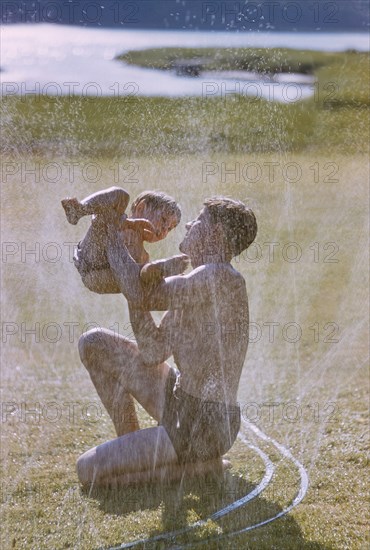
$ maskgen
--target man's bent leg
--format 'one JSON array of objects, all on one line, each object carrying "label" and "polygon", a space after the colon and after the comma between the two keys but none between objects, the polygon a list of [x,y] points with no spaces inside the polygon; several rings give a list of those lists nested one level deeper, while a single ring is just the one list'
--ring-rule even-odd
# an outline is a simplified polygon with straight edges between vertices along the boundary
[{"label": "man's bent leg", "polygon": [[118,487],[132,484],[159,483],[177,481],[187,477],[211,474],[221,477],[224,470],[230,468],[230,462],[217,458],[204,462],[199,462],[184,464],[180,464],[176,452],[163,426],[141,430],[122,436],[91,449],[79,457],[77,464],[78,477],[82,485],[98,487]]},{"label": "man's bent leg", "polygon": [[95,329],[88,332],[81,337],[79,343],[79,349],[81,360],[88,371],[101,400],[112,420],[118,436],[137,430],[139,426],[132,396],[157,420],[161,419],[164,403],[164,391],[166,379],[170,368],[166,363],[153,367],[148,367],[143,363],[136,343],[125,338],[107,329]]},{"label": "man's bent leg", "polygon": [[227,459],[216,458],[205,462],[185,463],[169,463],[164,466],[157,466],[155,470],[147,470],[136,472],[130,472],[109,478],[109,480],[105,479],[96,480],[94,484],[96,487],[107,488],[121,488],[130,485],[141,485],[151,483],[170,483],[197,476],[211,475],[220,479],[225,471],[231,468],[231,463]]},{"label": "man's bent leg", "polygon": [[92,449],[81,455],[77,462],[77,471],[80,482],[85,485],[90,484],[104,485],[125,474],[142,473],[146,476],[157,469],[165,466],[178,464],[177,456],[164,427],[158,427],[145,429],[116,438]]}]

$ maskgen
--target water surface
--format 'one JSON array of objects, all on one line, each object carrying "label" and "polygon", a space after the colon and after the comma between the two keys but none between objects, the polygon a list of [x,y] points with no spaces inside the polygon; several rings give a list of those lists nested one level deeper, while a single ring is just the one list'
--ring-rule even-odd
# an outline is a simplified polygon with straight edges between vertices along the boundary
[{"label": "water surface", "polygon": [[128,50],[170,46],[195,47],[284,47],[330,51],[340,51],[354,48],[363,51],[369,50],[369,39],[367,34],[341,33],[267,33],[249,32],[239,33],[217,32],[104,29],[46,24],[10,25],[1,27],[1,69],[2,94],[27,94],[31,93],[55,95],[114,96],[139,95],[177,97],[193,95],[226,95],[233,92],[280,101],[296,101],[310,96],[313,92],[312,81],[305,82],[297,75],[278,75],[270,81],[255,75],[249,79],[239,78],[235,75],[204,75],[198,78],[180,77],[171,72],[160,71],[131,66],[114,60],[115,56]]}]

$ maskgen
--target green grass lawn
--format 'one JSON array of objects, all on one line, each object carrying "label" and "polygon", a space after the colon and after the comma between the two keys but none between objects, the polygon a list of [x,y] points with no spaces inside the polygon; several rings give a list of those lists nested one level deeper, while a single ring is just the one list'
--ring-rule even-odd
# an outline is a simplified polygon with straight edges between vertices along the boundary
[{"label": "green grass lawn", "polygon": [[3,120],[10,121],[3,129],[1,150],[6,154],[15,156],[46,151],[53,155],[111,157],[153,155],[172,155],[192,153],[212,154],[222,152],[251,154],[255,152],[303,151],[320,152],[324,147],[333,152],[344,154],[368,151],[369,126],[367,120],[367,108],[342,108],[330,106],[323,108],[312,100],[291,105],[279,104],[236,96],[232,98],[201,99],[125,98],[91,100],[84,98],[7,98],[2,101]]},{"label": "green grass lawn", "polygon": [[[74,462],[82,452],[114,436],[113,428],[77,355],[78,336],[92,326],[107,326],[130,338],[132,333],[124,297],[95,295],[85,290],[71,260],[71,250],[89,226],[86,218],[76,227],[68,225],[59,201],[66,196],[82,196],[114,184],[126,188],[132,197],[151,187],[173,194],[182,205],[183,220],[164,242],[147,246],[153,259],[176,253],[186,221],[196,216],[205,197],[221,193],[250,203],[257,215],[259,230],[256,244],[233,263],[246,279],[251,309],[251,340],[238,393],[244,417],[290,450],[309,472],[310,484],[305,500],[285,517],[243,535],[218,542],[212,538],[271,518],[289,505],[300,490],[297,467],[279,453],[271,442],[261,440],[244,426],[243,435],[268,455],[275,466],[274,476],[265,491],[247,505],[217,521],[211,521],[175,540],[179,544],[206,548],[305,549],[363,549],[369,544],[366,471],[369,446],[367,426],[368,385],[368,180],[368,99],[365,76],[367,57],[361,54],[297,54],[286,51],[274,54],[277,65],[272,68],[268,53],[234,56],[248,69],[252,60],[260,65],[253,68],[314,72],[318,79],[318,94],[310,100],[290,105],[237,96],[224,98],[86,98],[6,97],[2,99],[2,276],[1,289],[3,329],[2,370],[2,548],[104,548],[190,525],[253,490],[266,472],[261,457],[239,439],[228,454],[233,467],[221,483],[212,478],[185,483],[181,494],[176,485],[86,494],[79,489]],[[154,425],[143,411],[139,411],[142,426]],[[165,542],[144,546],[156,549],[174,547]],[[232,50],[225,59],[217,58],[227,68]],[[165,59],[158,52],[149,61]]]}]

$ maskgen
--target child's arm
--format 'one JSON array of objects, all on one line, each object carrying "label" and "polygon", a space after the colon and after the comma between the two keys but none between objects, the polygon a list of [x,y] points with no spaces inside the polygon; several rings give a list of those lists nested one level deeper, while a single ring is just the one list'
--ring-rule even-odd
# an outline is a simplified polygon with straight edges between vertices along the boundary
[{"label": "child's arm", "polygon": [[144,218],[126,218],[123,229],[130,229],[135,231],[139,233],[142,239],[142,240],[146,240],[147,235],[151,236],[155,231],[153,226],[150,221]]},{"label": "child's arm", "polygon": [[179,254],[181,255],[176,255],[166,259],[159,260],[151,262],[161,269],[164,278],[176,275],[179,275],[184,273],[188,267],[190,261],[188,256],[184,254]]}]

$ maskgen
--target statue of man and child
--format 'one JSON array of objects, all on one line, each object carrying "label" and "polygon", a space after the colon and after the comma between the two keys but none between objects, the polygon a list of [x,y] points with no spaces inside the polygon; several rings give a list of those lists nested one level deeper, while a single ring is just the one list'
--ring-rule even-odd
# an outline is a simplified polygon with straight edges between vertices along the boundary
[{"label": "statue of man and child", "polygon": [[[92,221],[85,237],[77,246],[74,261],[84,284],[89,290],[99,293],[122,293],[127,300],[135,341],[106,329],[93,329],[83,335],[79,342],[80,357],[89,374],[99,396],[113,422],[117,437],[85,452],[77,461],[77,474],[82,485],[107,486],[180,479],[185,471],[192,475],[223,469],[222,457],[233,445],[240,427],[240,410],[237,400],[237,392],[248,344],[248,302],[245,281],[229,262],[253,242],[258,231],[254,212],[240,201],[219,197],[206,199],[198,218],[186,224],[186,234],[179,246],[181,254],[167,259],[150,262],[143,243],[160,241],[180,222],[181,209],[173,198],[161,192],[151,191],[141,193],[132,204],[130,218],[125,214],[130,198],[126,191],[116,186],[90,195],[81,201],[69,198],[62,201],[68,221],[76,225],[82,216],[92,215]],[[159,423],[156,427],[140,429],[136,413],[134,399]],[[151,311],[165,311],[159,326],[154,322]],[[166,362],[172,356],[177,370]],[[190,261],[192,270],[184,275]]]}]

